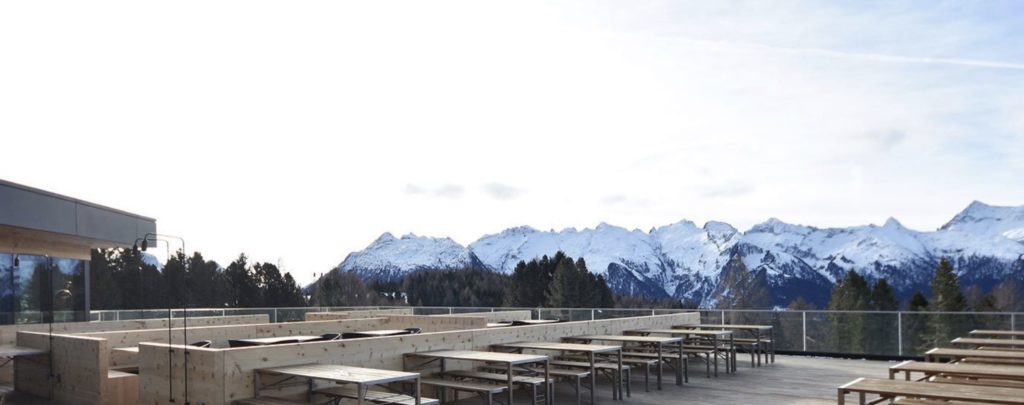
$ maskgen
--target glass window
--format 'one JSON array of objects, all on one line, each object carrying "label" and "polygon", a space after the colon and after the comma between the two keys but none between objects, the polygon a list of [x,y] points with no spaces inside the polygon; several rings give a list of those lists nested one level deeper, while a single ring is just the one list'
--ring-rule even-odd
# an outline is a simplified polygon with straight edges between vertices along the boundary
[{"label": "glass window", "polygon": [[48,258],[44,256],[30,255],[16,255],[17,266],[14,267],[13,278],[15,297],[16,323],[41,323],[49,321],[49,313],[52,309],[49,300],[43,299],[49,295],[49,271]]},{"label": "glass window", "polygon": [[53,279],[51,295],[53,299],[54,322],[62,322],[83,321],[85,305],[85,275],[86,261],[64,258],[51,258]]},{"label": "glass window", "polygon": [[0,324],[10,324],[14,323],[15,301],[15,295],[13,279],[13,261],[14,255],[0,252]]}]

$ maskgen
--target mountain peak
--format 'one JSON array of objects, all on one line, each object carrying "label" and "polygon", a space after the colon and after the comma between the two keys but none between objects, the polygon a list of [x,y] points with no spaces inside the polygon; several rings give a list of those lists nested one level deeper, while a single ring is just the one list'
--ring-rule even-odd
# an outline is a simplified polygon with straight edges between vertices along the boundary
[{"label": "mountain peak", "polygon": [[905,227],[896,219],[892,217],[889,217],[885,222],[883,225],[883,228],[904,229]]},{"label": "mountain peak", "polygon": [[371,245],[375,245],[393,241],[397,239],[389,232],[385,232],[379,236]]}]

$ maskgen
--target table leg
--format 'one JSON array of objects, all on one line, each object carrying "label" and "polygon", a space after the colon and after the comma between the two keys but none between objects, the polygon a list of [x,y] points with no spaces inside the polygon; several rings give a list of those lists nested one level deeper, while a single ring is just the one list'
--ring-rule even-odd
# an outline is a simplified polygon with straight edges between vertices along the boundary
[{"label": "table leg", "polygon": [[775,346],[774,331],[774,327],[772,327],[769,331],[769,340],[770,340],[769,344],[770,350],[769,348],[771,359],[770,363],[774,364],[775,360]]},{"label": "table leg", "polygon": [[736,360],[737,354],[736,347],[734,339],[734,334],[730,334],[730,347],[729,347],[731,358],[731,362],[729,365],[732,369],[733,374],[737,371],[736,366]]},{"label": "table leg", "polygon": [[682,373],[682,377],[687,384],[688,382],[688,365],[686,357],[684,351],[683,352],[685,338],[681,338],[678,344],[678,362],[679,369],[677,369],[677,384],[680,385],[680,377],[679,373]]},{"label": "table leg", "polygon": [[[446,389],[443,387],[436,388],[440,391],[439,399],[441,404],[446,403]],[[445,362],[444,358],[440,358],[439,363],[440,374],[442,377],[445,372]]]},{"label": "table leg", "polygon": [[618,374],[617,383],[619,388],[618,392],[619,398],[617,399],[621,400],[624,399],[624,393],[625,385],[623,382],[624,378],[622,362],[622,352],[621,347],[618,351],[617,362]]},{"label": "table leg", "polygon": [[762,364],[761,356],[762,354],[760,348],[761,344],[760,339],[760,331],[756,329],[754,331],[755,342],[755,346],[758,347],[757,354],[757,366],[761,366]]},{"label": "table leg", "polygon": [[416,376],[415,379],[414,389],[415,401],[415,405],[421,405],[421,400],[422,396],[421,389],[420,376]]},{"label": "table leg", "polygon": [[660,390],[662,390],[662,385],[663,365],[664,361],[663,356],[663,344],[658,342],[657,347],[658,354],[657,387]]},{"label": "table leg", "polygon": [[714,375],[717,379],[718,375],[718,364],[719,348],[719,344],[720,344],[718,335],[714,335],[713,340]]},{"label": "table leg", "polygon": [[593,404],[595,403],[596,377],[596,369],[595,354],[592,352],[589,353],[590,369],[591,384],[590,391],[590,403]]},{"label": "table leg", "polygon": [[547,405],[553,405],[553,386],[549,372],[550,368],[549,360],[544,360],[544,372],[546,395],[546,401]]},{"label": "table leg", "polygon": [[357,385],[357,405],[363,405],[365,400],[366,388],[365,384],[360,383],[358,384]]},{"label": "table leg", "polygon": [[510,361],[507,366],[507,372],[508,394],[508,403],[513,405],[513,395],[514,385],[513,378],[514,380],[513,369],[513,365]]},{"label": "table leg", "polygon": [[837,405],[845,405],[845,395],[846,393],[844,389],[840,388],[838,391]]}]

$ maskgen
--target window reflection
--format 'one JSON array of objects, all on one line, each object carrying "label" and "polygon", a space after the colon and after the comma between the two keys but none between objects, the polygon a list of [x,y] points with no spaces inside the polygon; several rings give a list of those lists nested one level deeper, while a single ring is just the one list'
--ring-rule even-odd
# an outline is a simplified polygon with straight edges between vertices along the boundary
[{"label": "window reflection", "polygon": [[85,289],[87,261],[73,259],[21,254],[0,253],[0,324],[84,321],[86,316],[86,296]]}]

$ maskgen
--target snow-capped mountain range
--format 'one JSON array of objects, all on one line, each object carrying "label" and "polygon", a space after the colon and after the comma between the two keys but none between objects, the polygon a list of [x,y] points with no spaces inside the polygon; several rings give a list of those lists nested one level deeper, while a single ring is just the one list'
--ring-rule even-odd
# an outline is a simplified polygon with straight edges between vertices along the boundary
[{"label": "snow-capped mountain range", "polygon": [[659,298],[676,298],[710,308],[734,289],[721,286],[729,265],[766,277],[774,305],[784,306],[797,297],[822,305],[826,303],[832,284],[851,268],[871,279],[886,278],[904,299],[916,291],[925,291],[940,257],[951,258],[964,286],[975,284],[987,289],[1011,276],[1024,280],[1024,207],[1000,207],[974,202],[938,230],[925,232],[908,229],[892,218],[882,224],[839,228],[819,228],[788,223],[772,218],[743,233],[726,223],[709,222],[700,227],[686,220],[642,232],[605,224],[582,230],[542,231],[523,226],[488,235],[465,247],[450,239],[407,235],[397,238],[386,232],[364,250],[349,254],[337,270],[355,272],[365,279],[396,279],[408,272],[422,269],[481,268],[508,273],[520,262],[562,251],[572,257],[583,257],[591,271],[604,274],[615,292]]}]

